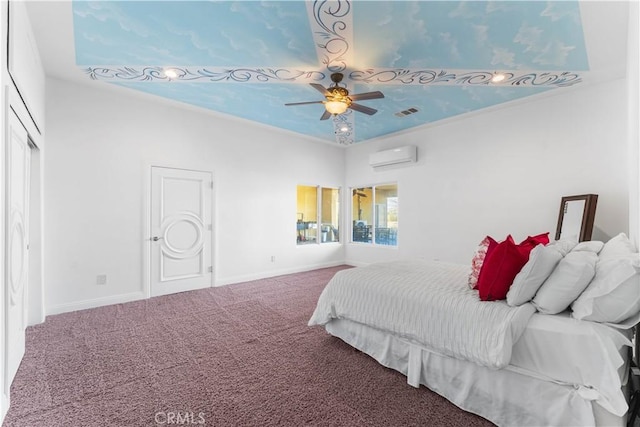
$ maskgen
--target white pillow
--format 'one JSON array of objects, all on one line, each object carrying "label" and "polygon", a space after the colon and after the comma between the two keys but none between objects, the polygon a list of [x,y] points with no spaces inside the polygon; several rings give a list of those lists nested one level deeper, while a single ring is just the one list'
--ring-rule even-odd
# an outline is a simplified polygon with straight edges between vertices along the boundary
[{"label": "white pillow", "polygon": [[568,239],[560,239],[562,240],[553,241],[546,246],[553,247],[560,252],[562,256],[566,256],[578,243],[576,240]]},{"label": "white pillow", "polygon": [[507,303],[511,306],[518,306],[530,301],[534,296],[543,283],[550,275],[563,257],[562,253],[552,246],[545,246],[541,244],[535,247],[530,253],[528,261],[515,278],[507,294]]},{"label": "white pillow", "polygon": [[595,253],[582,251],[568,253],[558,264],[547,280],[542,285],[533,299],[533,303],[540,312],[546,314],[556,314],[565,310],[584,290],[589,284],[595,274],[595,267],[598,257]]},{"label": "white pillow", "polygon": [[620,323],[640,311],[640,256],[636,254],[605,259],[598,262],[595,277],[584,292],[572,305],[572,318],[601,322]]},{"label": "white pillow", "polygon": [[573,251],[588,251],[596,253],[596,254],[600,252],[604,246],[604,243],[600,241],[585,241],[577,244],[572,250]]},{"label": "white pillow", "polygon": [[624,233],[621,233],[607,241],[602,249],[599,254],[600,260],[621,255],[627,255],[632,254],[637,252],[634,246],[629,239]]}]

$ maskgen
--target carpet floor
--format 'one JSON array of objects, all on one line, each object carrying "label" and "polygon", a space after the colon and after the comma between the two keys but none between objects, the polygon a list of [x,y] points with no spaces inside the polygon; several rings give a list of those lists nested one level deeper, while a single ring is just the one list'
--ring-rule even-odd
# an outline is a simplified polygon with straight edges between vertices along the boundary
[{"label": "carpet floor", "polygon": [[321,291],[335,273],[347,266],[341,266],[282,276],[222,287],[204,289],[47,317],[46,323],[27,328],[26,352],[11,389],[11,405],[3,426],[53,427],[58,426],[148,426],[183,425],[244,426],[492,426],[485,419],[463,411],[440,396],[423,387],[416,389],[407,385],[405,376],[380,365],[373,359],[326,333],[323,328],[306,326]]}]

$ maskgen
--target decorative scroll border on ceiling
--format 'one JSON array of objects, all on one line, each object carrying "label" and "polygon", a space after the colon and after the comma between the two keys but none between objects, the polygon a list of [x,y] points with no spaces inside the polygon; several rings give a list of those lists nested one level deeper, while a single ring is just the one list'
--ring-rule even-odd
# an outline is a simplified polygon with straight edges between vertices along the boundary
[{"label": "decorative scroll border on ceiling", "polygon": [[[85,68],[84,72],[93,80],[157,82],[192,82],[196,81],[207,82],[265,83],[270,82],[278,83],[287,82],[303,83],[318,82],[325,79],[326,74],[320,71],[308,71],[280,68],[238,68],[234,69],[213,67],[169,67],[145,66],[140,68],[128,67],[111,67],[98,66]],[[169,69],[177,76],[171,78],[165,74]]]},{"label": "decorative scroll border on ceiling", "polygon": [[575,72],[563,71],[558,72],[552,71],[505,71],[499,72],[505,76],[505,80],[495,83],[491,81],[496,72],[461,70],[428,70],[390,69],[369,69],[352,71],[348,74],[348,78],[355,82],[370,84],[393,84],[416,85],[461,85],[472,86],[481,85],[504,86],[548,86],[565,87],[582,82],[582,77]]},{"label": "decorative scroll border on ceiling", "polygon": [[351,62],[350,41],[353,39],[352,32],[351,2],[347,0],[323,0],[321,1],[314,1],[312,5],[308,4],[308,8],[318,59],[327,69],[331,73],[344,71],[347,67],[347,64]]},{"label": "decorative scroll border on ceiling", "polygon": [[[327,73],[320,71],[308,71],[280,68],[248,68],[226,69],[210,67],[168,67],[146,66],[141,68],[125,67],[99,67],[87,67],[83,70],[92,79],[97,80],[155,82],[226,82],[249,83],[303,83],[320,82],[326,79]],[[545,86],[566,87],[582,82],[582,76],[574,72],[518,71],[503,72],[506,78],[498,83],[491,82],[495,72],[462,70],[367,69],[348,72],[347,79],[354,83],[397,85],[454,85],[473,86],[482,85],[523,87],[534,86]],[[165,76],[166,69],[175,72],[175,77]]]},{"label": "decorative scroll border on ceiling", "polygon": [[[355,141],[354,122],[353,111],[348,109],[345,113],[338,115],[334,115],[333,118],[334,129],[336,137],[336,142],[341,145],[352,145]],[[341,130],[345,125],[348,129],[345,131]]]}]

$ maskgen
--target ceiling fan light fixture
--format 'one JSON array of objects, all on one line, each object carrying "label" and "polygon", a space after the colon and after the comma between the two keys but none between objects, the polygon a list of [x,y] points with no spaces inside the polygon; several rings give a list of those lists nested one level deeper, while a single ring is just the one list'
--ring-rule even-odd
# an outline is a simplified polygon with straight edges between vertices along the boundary
[{"label": "ceiling fan light fixture", "polygon": [[319,120],[328,120],[332,115],[336,116],[345,113],[347,109],[351,109],[355,111],[369,115],[375,114],[378,110],[359,104],[353,101],[376,99],[384,98],[384,95],[379,91],[350,95],[348,90],[344,87],[339,86],[343,76],[341,73],[332,73],[331,78],[334,84],[327,88],[317,83],[309,83],[312,87],[323,94],[326,100],[321,101],[314,101],[290,103],[286,103],[285,106],[313,104],[324,104],[325,110]]},{"label": "ceiling fan light fixture", "polygon": [[324,104],[327,111],[332,114],[334,115],[338,115],[343,113],[347,110],[348,106],[348,104],[342,101],[326,101]]}]

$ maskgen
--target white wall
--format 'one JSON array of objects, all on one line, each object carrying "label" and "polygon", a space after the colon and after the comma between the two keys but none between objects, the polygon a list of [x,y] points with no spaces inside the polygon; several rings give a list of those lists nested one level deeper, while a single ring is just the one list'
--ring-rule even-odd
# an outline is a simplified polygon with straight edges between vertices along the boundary
[{"label": "white wall", "polygon": [[630,204],[629,208],[630,224],[630,236],[636,247],[640,246],[640,187],[639,183],[640,177],[640,107],[639,103],[640,97],[640,61],[639,57],[640,47],[640,6],[638,2],[631,2],[629,8],[628,43],[627,47],[628,57],[627,69],[628,99],[628,126],[629,160]]},{"label": "white wall", "polygon": [[[346,249],[346,262],[357,264],[402,257],[417,257],[464,263],[469,262],[476,246],[486,234],[502,240],[510,232],[517,241],[530,235],[548,231],[554,236],[562,196],[589,193],[599,194],[593,240],[605,240],[619,232],[629,232],[629,206],[626,80],[617,80],[591,87],[563,89],[558,95],[540,96],[534,100],[513,103],[509,106],[469,115],[465,118],[350,147],[346,156],[346,187],[397,181],[399,188],[399,229],[397,249],[350,243]],[[368,164],[369,153],[408,144],[418,145],[418,164],[375,172]]]},{"label": "white wall", "polygon": [[[47,164],[45,170],[45,236],[46,302],[48,314],[128,300],[143,297],[143,249],[145,197],[144,180],[151,164],[213,171],[215,184],[214,264],[216,284],[224,284],[341,263],[344,258],[344,248],[337,244],[296,246],[296,185],[300,183],[333,186],[341,186],[344,180],[343,149],[292,134],[209,113],[174,106],[157,98],[143,95],[132,97],[124,90],[111,93],[104,90],[48,79],[47,84]],[[108,274],[107,286],[96,285],[97,274]]]},{"label": "white wall", "polygon": [[[215,284],[223,284],[346,262],[357,264],[402,257],[419,257],[466,263],[480,239],[489,234],[501,239],[510,232],[518,240],[531,234],[547,231],[554,235],[561,196],[593,192],[600,195],[593,239],[605,239],[621,231],[629,232],[629,206],[626,79],[584,88],[570,88],[557,95],[473,114],[459,120],[353,146],[346,151],[285,132],[207,113],[180,108],[152,98],[105,91],[51,79],[47,81],[47,164],[45,170],[45,256],[47,313],[53,313],[143,297],[144,176],[150,164],[213,170],[215,179]],[[370,247],[356,244],[295,246],[296,185],[315,183],[328,186],[358,186],[398,181],[400,201],[399,248]],[[368,165],[369,152],[407,144],[419,145],[418,164],[374,172]],[[96,286],[96,275],[107,273],[108,285]]]},{"label": "white wall", "polygon": [[0,319],[2,319],[2,325],[0,328],[0,424],[3,421],[10,403],[9,395],[5,392],[5,350],[6,346],[5,331],[5,292],[6,288],[5,273],[5,265],[6,261],[5,254],[5,192],[4,185],[6,173],[5,161],[6,143],[6,111],[7,84],[9,77],[7,73],[6,54],[6,48],[7,42],[6,33],[6,24],[8,17],[6,1],[0,1],[0,116],[0,179],[2,183],[0,186]]}]

